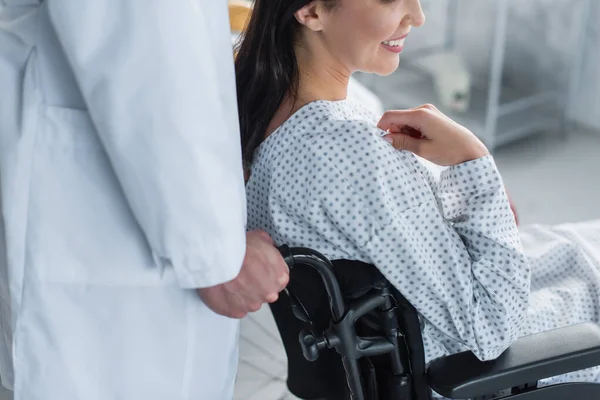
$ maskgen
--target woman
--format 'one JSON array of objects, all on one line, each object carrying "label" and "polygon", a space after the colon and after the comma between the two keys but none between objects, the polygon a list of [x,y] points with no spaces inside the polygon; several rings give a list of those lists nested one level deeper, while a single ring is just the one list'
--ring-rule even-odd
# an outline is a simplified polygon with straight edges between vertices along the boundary
[{"label": "woman", "polygon": [[[499,174],[488,150],[469,130],[455,123],[428,104],[413,110],[388,112],[379,122],[363,108],[345,100],[349,78],[356,70],[386,75],[397,69],[401,51],[412,28],[421,26],[425,19],[418,0],[353,0],[291,1],[257,0],[236,60],[237,87],[244,159],[250,176],[247,184],[249,229],[265,229],[277,242],[314,248],[332,259],[354,259],[374,264],[416,308],[420,315],[427,360],[469,348],[482,361],[497,358],[518,336],[588,320],[599,321],[600,253],[581,237],[600,238],[600,228],[595,224],[548,229],[534,228],[520,236]],[[440,179],[435,179],[414,154],[446,167]],[[595,379],[598,371],[588,371],[578,379]],[[526,257],[522,243],[531,249]]]}]

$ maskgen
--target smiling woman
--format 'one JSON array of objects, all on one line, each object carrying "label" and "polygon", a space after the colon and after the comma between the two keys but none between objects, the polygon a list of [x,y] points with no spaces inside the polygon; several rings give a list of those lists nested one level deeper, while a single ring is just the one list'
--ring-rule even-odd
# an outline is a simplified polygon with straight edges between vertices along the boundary
[{"label": "smiling woman", "polygon": [[[586,321],[598,322],[599,309],[600,220],[587,225],[525,230],[520,234],[494,159],[474,134],[429,105],[388,112],[380,119],[347,99],[348,83],[355,70],[387,75],[396,70],[410,30],[425,23],[418,0],[329,0],[325,1],[257,0],[236,60],[237,91],[244,159],[250,175],[246,185],[249,229],[265,229],[278,244],[315,249],[331,260],[356,260],[375,265],[419,312],[426,361],[467,349],[483,360],[495,359],[520,336]],[[448,168],[435,177],[414,154]],[[598,369],[580,375],[585,380],[600,379]],[[304,381],[312,382],[325,376],[311,373]],[[406,126],[413,127],[412,136],[404,134]]]},{"label": "smiling woman", "polygon": [[410,30],[423,24],[424,17],[418,0],[366,0],[362,1],[330,0],[311,1],[303,0],[283,0],[279,1],[257,0],[254,5],[253,15],[246,30],[236,58],[236,69],[238,104],[240,118],[243,155],[247,166],[251,163],[254,150],[265,138],[301,107],[315,100],[338,100],[346,98],[348,82],[353,72],[360,71],[387,75],[398,69],[399,55]]},{"label": "smiling woman", "polygon": [[406,34],[402,36],[401,37],[384,41],[382,43],[385,48],[395,53],[401,53],[404,47],[404,42],[408,34]]}]

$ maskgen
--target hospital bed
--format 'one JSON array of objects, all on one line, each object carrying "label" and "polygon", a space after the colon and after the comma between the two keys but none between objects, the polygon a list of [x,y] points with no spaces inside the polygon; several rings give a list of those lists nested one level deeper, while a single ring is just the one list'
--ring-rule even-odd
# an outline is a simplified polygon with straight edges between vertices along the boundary
[{"label": "hospital bed", "polygon": [[343,260],[330,261],[318,252],[304,248],[290,248],[284,245],[279,248],[291,270],[290,285],[271,308],[288,357],[288,387],[293,394],[303,399],[338,400],[431,400],[433,392],[446,398],[482,400],[486,399],[535,400],[600,399],[600,384],[583,382],[552,385],[539,385],[544,379],[600,365],[600,325],[584,323],[524,337],[518,340],[495,361],[481,362],[469,351],[437,359],[426,366],[418,314],[408,301],[371,265],[355,261]]}]

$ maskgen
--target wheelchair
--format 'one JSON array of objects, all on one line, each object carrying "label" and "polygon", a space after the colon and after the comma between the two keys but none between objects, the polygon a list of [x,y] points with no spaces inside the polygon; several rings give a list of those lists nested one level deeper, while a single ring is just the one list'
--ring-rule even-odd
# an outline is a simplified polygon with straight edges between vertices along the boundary
[{"label": "wheelchair", "polygon": [[539,384],[539,380],[600,365],[600,326],[593,323],[583,323],[520,338],[496,360],[483,362],[468,351],[440,358],[426,365],[419,318],[415,309],[383,276],[373,265],[351,260],[330,260],[312,249],[283,246],[279,248],[290,269],[290,283],[277,302],[270,306],[288,358],[288,389],[297,397],[308,400],[431,400],[434,392],[446,398],[481,400],[495,399],[534,400],[600,399],[600,384],[584,382],[568,383],[545,386]]}]

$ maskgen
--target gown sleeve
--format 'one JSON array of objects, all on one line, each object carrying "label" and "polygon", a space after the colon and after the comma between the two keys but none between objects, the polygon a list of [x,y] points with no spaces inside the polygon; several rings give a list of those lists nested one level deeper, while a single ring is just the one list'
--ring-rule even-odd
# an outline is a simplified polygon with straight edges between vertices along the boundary
[{"label": "gown sleeve", "polygon": [[130,207],[147,239],[157,264],[174,269],[181,287],[192,288],[211,286],[233,279],[239,272],[245,251],[245,200],[231,44],[226,2],[210,0],[187,1],[133,0],[91,1],[48,0],[50,19],[79,86],[96,130],[104,147]]},{"label": "gown sleeve", "polygon": [[530,287],[530,268],[522,250],[518,232],[499,173],[492,157],[488,156],[445,169],[439,181],[433,187],[420,162],[410,153],[396,150],[381,138],[379,131],[359,121],[339,122],[336,130],[347,134],[335,135],[325,134],[311,140],[312,161],[321,175],[314,180],[336,190],[323,189],[312,193],[321,193],[319,203],[344,237],[356,246],[416,308],[424,320],[427,329],[432,329],[437,337],[455,340],[471,349],[479,359],[487,360],[496,358],[517,338],[527,310]]}]

